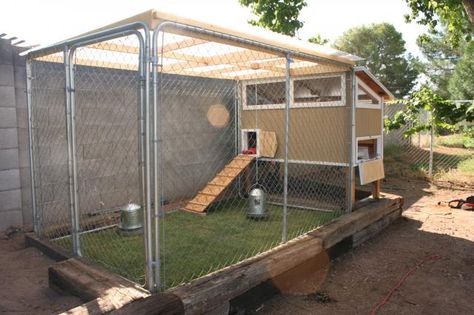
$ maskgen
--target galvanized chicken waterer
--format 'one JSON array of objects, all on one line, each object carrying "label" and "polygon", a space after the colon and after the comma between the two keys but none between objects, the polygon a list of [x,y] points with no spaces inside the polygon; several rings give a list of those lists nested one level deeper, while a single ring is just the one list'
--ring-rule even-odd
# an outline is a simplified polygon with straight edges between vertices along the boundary
[{"label": "galvanized chicken waterer", "polygon": [[143,210],[141,206],[133,203],[130,203],[120,208],[120,221],[118,226],[121,233],[126,234],[138,234],[142,233],[143,229]]}]

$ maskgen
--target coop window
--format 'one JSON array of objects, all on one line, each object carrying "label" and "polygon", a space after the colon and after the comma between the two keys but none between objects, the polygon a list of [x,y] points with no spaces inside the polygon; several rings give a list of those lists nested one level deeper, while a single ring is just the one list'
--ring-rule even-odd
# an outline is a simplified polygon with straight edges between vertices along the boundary
[{"label": "coop window", "polygon": [[[291,94],[294,100],[289,104],[293,108],[331,106],[345,106],[345,85],[344,74],[337,74],[335,75],[323,75],[301,78],[290,78],[290,84]],[[270,81],[246,82],[243,86],[243,107],[246,110],[259,109],[272,109],[285,108],[286,100],[286,83],[284,79],[277,79]]]},{"label": "coop window", "polygon": [[357,92],[358,97],[357,102],[357,107],[362,108],[374,108],[378,109],[381,108],[382,100],[382,98],[376,94],[373,90],[362,81],[358,79]]},{"label": "coop window", "polygon": [[248,107],[263,108],[268,107],[266,108],[284,107],[286,98],[286,85],[285,81],[278,81],[276,82],[268,82],[247,84],[245,87],[246,105]]},{"label": "coop window", "polygon": [[307,107],[322,106],[342,106],[345,104],[344,99],[344,86],[343,75],[339,75],[335,76],[316,77],[301,79],[295,79],[293,84],[294,88],[294,107],[302,107],[309,106]]}]

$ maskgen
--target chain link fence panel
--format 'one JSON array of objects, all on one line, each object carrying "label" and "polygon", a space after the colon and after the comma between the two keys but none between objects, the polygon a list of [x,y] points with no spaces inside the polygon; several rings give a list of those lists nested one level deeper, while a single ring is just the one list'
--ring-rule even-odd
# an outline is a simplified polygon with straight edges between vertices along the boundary
[{"label": "chain link fence panel", "polygon": [[[401,129],[387,132],[384,139],[385,165],[389,176],[399,176],[420,178],[428,178],[436,182],[450,181],[451,182],[468,182],[473,179],[474,175],[469,166],[473,157],[473,153],[472,148],[463,144],[463,138],[466,142],[467,137],[462,135],[462,131],[458,132],[451,132],[444,130],[423,131],[410,136],[405,136],[404,133],[410,127],[402,127]],[[386,105],[385,116],[389,118],[393,117],[397,112],[403,108],[403,104]],[[422,112],[420,121],[427,122],[430,114],[427,112]]]}]

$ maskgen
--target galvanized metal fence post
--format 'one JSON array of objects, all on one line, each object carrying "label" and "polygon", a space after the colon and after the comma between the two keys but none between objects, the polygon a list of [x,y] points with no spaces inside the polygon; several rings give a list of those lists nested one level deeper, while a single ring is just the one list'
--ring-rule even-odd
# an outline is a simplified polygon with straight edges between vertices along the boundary
[{"label": "galvanized metal fence post", "polygon": [[353,68],[351,74],[351,93],[350,116],[350,128],[349,135],[350,133],[349,148],[349,173],[348,180],[349,182],[347,186],[349,190],[347,193],[348,201],[347,203],[348,205],[346,212],[352,212],[354,205],[354,194],[353,194],[355,187],[354,188],[355,181],[354,177],[355,175],[355,171],[356,149],[355,143],[356,125],[356,104],[358,99],[357,96],[357,88],[356,75],[355,68]]},{"label": "galvanized metal fence post", "polygon": [[159,119],[160,104],[158,98],[158,68],[160,65],[158,59],[158,36],[160,32],[160,25],[154,31],[153,35],[151,60],[152,66],[153,102],[153,162],[154,204],[153,213],[154,219],[154,254],[153,261],[150,262],[153,271],[154,291],[160,290],[161,286],[161,275],[160,270],[161,266],[160,255],[160,235],[159,218],[161,211],[161,191],[162,187],[161,156],[161,151],[160,144],[161,139]]},{"label": "galvanized metal fence post", "polygon": [[[433,175],[433,150],[434,132],[434,125],[432,121],[431,121],[430,126],[430,135],[429,140],[430,138],[429,157],[429,169],[428,174],[430,179],[432,179]],[[432,120],[432,114],[429,116],[431,116],[430,119]]]},{"label": "galvanized metal fence post", "polygon": [[74,77],[71,62],[73,53],[68,46],[65,46],[64,51],[65,81],[66,102],[65,106],[66,120],[67,142],[68,164],[69,199],[70,207],[71,228],[72,248],[73,254],[81,256],[80,235],[79,236],[80,229],[78,208],[77,183],[76,149],[75,136],[75,109],[73,92],[74,90]]},{"label": "galvanized metal fence post", "polygon": [[282,242],[286,242],[288,237],[288,220],[287,216],[288,208],[287,210],[288,198],[288,167],[289,145],[289,113],[291,101],[291,80],[290,76],[291,60],[289,53],[286,57],[285,85],[286,94],[285,95],[285,133],[284,166],[284,172],[283,195],[283,210],[282,233]]},{"label": "galvanized metal fence post", "polygon": [[31,195],[31,199],[33,222],[33,229],[36,234],[41,235],[40,226],[40,219],[36,203],[36,194],[34,160],[34,119],[32,109],[32,62],[31,58],[27,58],[26,65],[27,91],[26,89],[27,97],[27,104],[28,126],[29,152],[30,174]]}]

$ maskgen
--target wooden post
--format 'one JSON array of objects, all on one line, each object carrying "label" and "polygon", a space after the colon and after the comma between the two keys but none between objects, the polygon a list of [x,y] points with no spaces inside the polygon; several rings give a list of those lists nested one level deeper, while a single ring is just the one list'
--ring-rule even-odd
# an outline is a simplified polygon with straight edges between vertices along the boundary
[{"label": "wooden post", "polygon": [[377,180],[373,182],[372,193],[374,199],[378,199],[380,198],[381,186],[381,180]]}]

